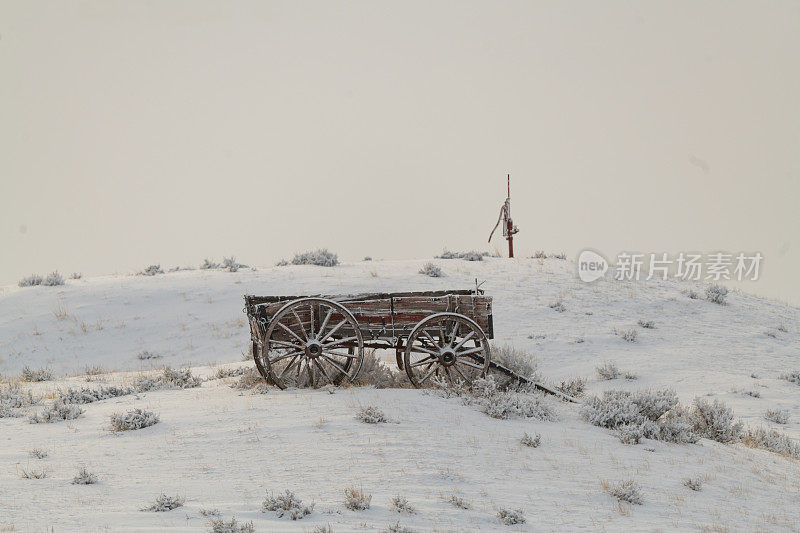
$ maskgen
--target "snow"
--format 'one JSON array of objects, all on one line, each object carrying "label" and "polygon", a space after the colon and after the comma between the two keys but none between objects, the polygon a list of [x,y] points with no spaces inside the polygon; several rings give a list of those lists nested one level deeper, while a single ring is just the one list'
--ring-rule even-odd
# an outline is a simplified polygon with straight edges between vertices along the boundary
[{"label": "snow", "polygon": [[[66,281],[66,285],[0,288],[0,375],[17,378],[24,367],[51,367],[58,380],[20,385],[46,399],[23,410],[26,415],[43,412],[59,389],[108,386],[130,387],[144,374],[156,376],[162,366],[191,367],[194,374],[209,379],[196,388],[154,390],[89,403],[79,419],[31,425],[26,417],[0,419],[0,529],[35,530],[210,530],[200,509],[218,509],[225,520],[253,521],[256,531],[308,531],[328,523],[334,531],[382,530],[397,522],[418,531],[652,530],[696,530],[701,527],[775,531],[800,529],[800,462],[768,452],[701,439],[697,445],[678,445],[644,439],[637,445],[623,445],[613,431],[590,425],[580,417],[578,406],[547,398],[558,420],[494,419],[458,399],[412,389],[270,390],[262,395],[229,387],[237,378],[213,379],[221,364],[233,369],[253,364],[241,361],[249,340],[242,294],[330,294],[474,287],[477,277],[494,300],[495,340],[536,355],[542,376],[555,383],[577,376],[586,378],[589,395],[607,390],[674,389],[682,403],[690,404],[695,397],[723,400],[746,427],[776,429],[800,439],[800,386],[778,377],[800,369],[798,308],[731,290],[724,305],[687,298],[689,289],[705,295],[703,284],[670,281],[581,283],[569,261],[487,258],[483,261],[435,260],[447,277],[433,278],[417,274],[424,261],[373,261],[333,267],[291,266],[232,272],[201,270],[142,276],[114,276]],[[287,490],[314,507],[312,514],[296,521],[260,511],[267,495]],[[111,432],[110,415],[140,408],[157,414],[161,422],[141,430]],[[641,489],[642,505],[620,504],[600,486],[621,483],[633,479]],[[373,496],[369,510],[346,510],[343,491],[354,486]],[[186,498],[184,506],[168,512],[143,512],[161,494]],[[610,361],[639,379],[600,380],[594,368]],[[497,519],[499,509],[522,509],[527,523],[505,527]],[[356,419],[359,409],[380,408],[390,423],[366,424]],[[95,485],[72,485],[71,481],[83,466],[99,477]],[[763,419],[767,409],[787,410],[789,423],[778,425]],[[391,503],[396,496],[406,497],[416,514],[393,512]],[[45,467],[45,479],[22,479],[20,471]],[[112,373],[92,377],[78,376],[87,366],[99,366]],[[447,502],[454,493],[472,503],[468,511]],[[536,449],[520,443],[525,433],[542,436]],[[638,332],[636,342],[627,342],[613,332],[632,329]],[[683,485],[688,477],[704,480],[698,493]],[[36,447],[50,454],[41,460],[28,455]],[[561,300],[566,311],[556,313],[548,304]],[[655,329],[638,327],[637,321],[654,321]],[[143,350],[163,357],[139,360]]]}]

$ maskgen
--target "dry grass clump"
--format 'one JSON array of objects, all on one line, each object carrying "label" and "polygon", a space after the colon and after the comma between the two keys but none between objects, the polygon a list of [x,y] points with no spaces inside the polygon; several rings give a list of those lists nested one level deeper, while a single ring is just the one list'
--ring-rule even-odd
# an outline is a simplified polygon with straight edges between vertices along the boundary
[{"label": "dry grass clump", "polygon": [[386,423],[388,420],[386,416],[381,409],[375,406],[367,406],[365,407],[361,407],[356,414],[356,419],[362,422],[370,424]]},{"label": "dry grass clump", "polygon": [[255,531],[254,525],[252,521],[240,524],[234,516],[230,520],[226,521],[220,517],[214,517],[210,519],[211,531],[213,533],[254,533]]},{"label": "dry grass clump", "polygon": [[523,446],[536,448],[540,446],[541,442],[541,435],[537,433],[534,437],[525,432],[522,437],[520,442]]},{"label": "dry grass clump", "polygon": [[265,394],[269,391],[269,387],[265,379],[261,375],[255,367],[247,367],[241,375],[231,386],[233,388],[239,390],[249,390],[261,394]]},{"label": "dry grass clump", "polygon": [[314,504],[308,505],[304,505],[302,501],[295,496],[293,492],[287,489],[285,493],[276,495],[270,493],[262,505],[262,512],[275,512],[277,517],[281,518],[287,516],[293,520],[303,519],[306,516],[312,513]]},{"label": "dry grass clump", "polygon": [[137,408],[124,413],[115,413],[110,416],[110,426],[112,431],[129,431],[141,429],[155,425],[160,421],[159,417],[156,413]]},{"label": "dry grass clump", "polygon": [[505,525],[513,525],[526,523],[526,519],[522,510],[518,509],[512,510],[513,509],[500,508],[497,514],[497,517],[500,522]]},{"label": "dry grass clump", "polygon": [[42,479],[47,478],[48,474],[47,470],[43,468],[27,470],[29,469],[20,468],[20,476],[24,479]]},{"label": "dry grass clump", "polygon": [[167,512],[183,506],[185,502],[185,498],[177,496],[167,496],[166,494],[162,493],[155,501],[154,503],[147,507],[140,510],[142,511],[159,512]]},{"label": "dry grass clump", "polygon": [[94,473],[89,472],[84,466],[78,472],[71,482],[73,484],[80,485],[84,485],[95,484],[99,481],[97,477]]},{"label": "dry grass clump", "polygon": [[464,498],[455,494],[452,494],[445,500],[449,503],[455,507],[465,510],[471,509],[471,503]]},{"label": "dry grass clump", "polygon": [[408,501],[404,496],[400,495],[396,495],[391,499],[390,504],[390,510],[398,513],[415,514],[416,510]]},{"label": "dry grass clump", "polygon": [[567,381],[563,381],[555,387],[557,390],[569,396],[576,397],[580,397],[584,395],[585,391],[586,383],[584,379],[580,377],[571,378]]},{"label": "dry grass clump", "polygon": [[372,497],[372,495],[364,492],[363,489],[352,486],[345,489],[344,494],[344,504],[347,509],[354,511],[359,511],[369,509]]},{"label": "dry grass clump", "polygon": [[28,452],[30,456],[37,459],[43,459],[47,457],[49,455],[47,451],[42,449],[36,448],[33,449]]},{"label": "dry grass clump", "polygon": [[604,491],[621,501],[627,502],[632,504],[639,505],[643,505],[643,499],[639,485],[633,480],[625,480],[613,483],[610,483],[602,480],[601,485]]},{"label": "dry grass clump", "polygon": [[800,459],[800,444],[786,435],[775,430],[768,430],[764,428],[759,428],[747,431],[742,440],[745,445],[749,447],[762,449],[788,457],[796,459]]},{"label": "dry grass clump", "polygon": [[26,366],[24,366],[22,370],[20,379],[25,382],[40,382],[53,380],[54,375],[52,370],[48,368],[40,368],[36,369]]},{"label": "dry grass clump", "polygon": [[769,409],[764,413],[764,418],[778,424],[787,424],[789,420],[789,415],[788,410],[773,409]]},{"label": "dry grass clump", "polygon": [[698,492],[702,490],[703,480],[699,477],[691,477],[683,480],[683,485],[689,488],[694,491],[698,491]]},{"label": "dry grass clump", "polygon": [[393,369],[381,361],[378,356],[376,350],[372,349],[367,349],[364,353],[363,362],[358,375],[352,384],[356,386],[362,386],[371,385],[379,389],[386,388],[401,388],[408,387],[410,383],[404,374]]}]

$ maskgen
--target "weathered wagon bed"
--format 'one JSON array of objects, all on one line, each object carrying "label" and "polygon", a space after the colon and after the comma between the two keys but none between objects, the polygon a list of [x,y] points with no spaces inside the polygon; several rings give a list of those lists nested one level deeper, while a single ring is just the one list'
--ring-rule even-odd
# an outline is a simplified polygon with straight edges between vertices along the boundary
[{"label": "weathered wagon bed", "polygon": [[[479,290],[450,290],[446,291],[376,293],[342,295],[294,296],[261,296],[245,295],[245,308],[251,327],[252,353],[259,372],[270,382],[281,388],[296,386],[338,385],[345,381],[355,381],[362,365],[365,348],[395,349],[398,368],[404,370],[415,387],[430,385],[435,380],[459,381],[467,383],[484,376],[490,367],[524,381],[528,380],[491,361],[489,339],[493,338],[492,298]],[[557,393],[537,383],[532,384],[550,393]]]}]

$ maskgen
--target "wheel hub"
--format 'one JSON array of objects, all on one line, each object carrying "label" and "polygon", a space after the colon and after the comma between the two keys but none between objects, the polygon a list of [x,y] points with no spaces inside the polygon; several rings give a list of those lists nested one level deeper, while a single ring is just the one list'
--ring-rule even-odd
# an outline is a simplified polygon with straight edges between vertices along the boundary
[{"label": "wheel hub", "polygon": [[448,347],[441,350],[439,357],[441,364],[445,366],[452,366],[456,361],[456,354],[454,349]]},{"label": "wheel hub", "polygon": [[318,357],[322,354],[322,344],[315,340],[313,340],[308,342],[305,348],[306,356],[311,359],[314,359]]}]

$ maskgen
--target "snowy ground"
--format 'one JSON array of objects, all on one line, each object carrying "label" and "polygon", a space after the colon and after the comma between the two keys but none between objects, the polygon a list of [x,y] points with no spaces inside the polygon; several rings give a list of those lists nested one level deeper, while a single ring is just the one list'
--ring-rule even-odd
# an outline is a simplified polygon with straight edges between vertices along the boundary
[{"label": "snowy ground", "polygon": [[[88,404],[82,418],[53,424],[29,424],[26,418],[0,418],[0,528],[23,530],[209,529],[199,509],[218,508],[223,517],[253,522],[257,531],[308,531],[328,523],[334,531],[381,530],[396,522],[419,531],[664,530],[797,531],[800,527],[800,462],[763,451],[702,440],[699,445],[674,445],[652,441],[626,447],[609,431],[585,424],[574,406],[555,402],[560,421],[494,420],[456,400],[416,390],[271,391],[263,396],[229,388],[230,379],[212,379],[195,389],[155,391]],[[166,364],[176,367],[191,365],[195,375],[213,376],[219,363],[239,367],[248,339],[241,294],[314,294],[472,287],[477,276],[494,300],[495,338],[536,355],[544,377],[555,382],[575,376],[588,377],[590,394],[607,389],[674,388],[685,404],[697,396],[723,399],[748,426],[777,428],[800,439],[800,386],[778,378],[780,374],[800,369],[800,338],[798,308],[734,291],[725,306],[686,297],[690,288],[702,293],[704,286],[677,282],[579,282],[572,263],[557,260],[489,259],[483,262],[437,261],[448,276],[432,279],[416,273],[423,261],[357,263],[330,268],[292,266],[235,272],[185,271],[149,277],[120,276],[71,281],[64,287],[0,288],[0,375],[15,378],[24,366],[53,368],[59,380],[22,385],[40,395],[73,386],[130,383],[142,373]],[[295,522],[259,512],[267,492],[288,489],[315,506],[313,514]],[[108,431],[109,415],[137,406],[159,413],[161,423],[138,431],[115,433]],[[634,479],[642,486],[643,506],[621,505],[601,489],[601,482]],[[373,495],[370,510],[346,511],[341,493],[352,484]],[[186,497],[186,506],[164,513],[140,512],[162,492]],[[594,368],[607,360],[639,376],[637,380],[598,381]],[[353,418],[359,406],[381,406],[393,423],[367,426]],[[498,508],[522,508],[528,520],[524,525],[503,526],[495,519]],[[82,465],[100,475],[97,485],[73,485],[69,482]],[[388,501],[399,493],[418,509],[413,515],[392,513]],[[768,407],[789,410],[789,424],[779,426],[762,418]],[[89,384],[78,374],[96,364],[110,373]],[[534,449],[518,445],[523,432],[542,434],[542,446]],[[708,479],[701,492],[693,492],[681,483],[692,475]],[[49,474],[45,479],[22,479],[20,470],[44,468]],[[470,510],[459,509],[445,501],[454,493],[473,503]],[[625,342],[614,330],[637,330],[637,342]],[[28,456],[33,447],[50,452],[44,460]],[[142,351],[162,355],[160,359],[139,360]],[[561,299],[567,311],[557,312],[548,305]],[[653,320],[656,329],[638,327],[638,320]]]}]

